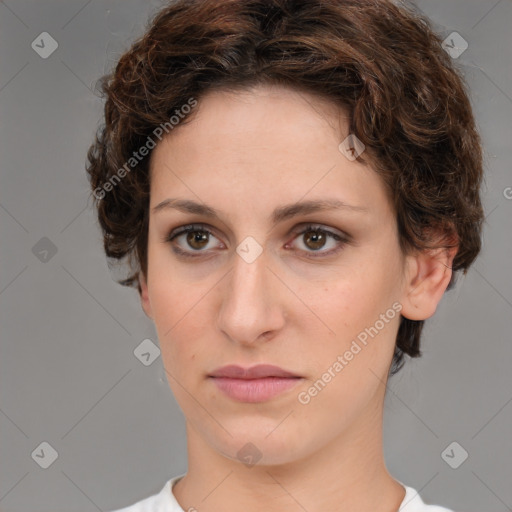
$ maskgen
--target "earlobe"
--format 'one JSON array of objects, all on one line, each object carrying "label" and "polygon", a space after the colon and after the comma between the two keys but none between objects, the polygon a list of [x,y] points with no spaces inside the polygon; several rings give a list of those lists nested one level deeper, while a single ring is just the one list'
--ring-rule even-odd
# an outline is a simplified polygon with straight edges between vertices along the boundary
[{"label": "earlobe", "polygon": [[145,313],[148,317],[152,319],[152,312],[151,305],[149,299],[148,289],[146,279],[142,271],[139,274],[139,283],[140,291],[141,305]]},{"label": "earlobe", "polygon": [[452,264],[458,247],[444,249],[426,250],[408,256],[408,265],[407,280],[404,289],[401,314],[406,318],[413,320],[425,320],[433,315],[450,281],[452,274]]}]

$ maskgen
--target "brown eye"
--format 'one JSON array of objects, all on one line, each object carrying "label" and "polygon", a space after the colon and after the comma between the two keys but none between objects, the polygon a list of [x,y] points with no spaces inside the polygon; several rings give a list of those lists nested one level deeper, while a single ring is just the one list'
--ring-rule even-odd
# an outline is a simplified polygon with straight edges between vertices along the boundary
[{"label": "brown eye", "polygon": [[313,250],[317,250],[322,248],[326,242],[326,236],[324,232],[317,230],[309,230],[304,233],[303,240],[307,247]]},{"label": "brown eye", "polygon": [[349,235],[340,235],[331,231],[318,226],[308,225],[303,230],[296,233],[297,235],[292,244],[287,244],[287,249],[298,243],[299,248],[295,247],[294,250],[299,252],[310,258],[327,257],[331,256],[339,252],[351,239]]},{"label": "brown eye", "polygon": [[211,249],[220,248],[225,248],[220,240],[216,247],[210,243],[218,239],[208,228],[202,225],[187,225],[173,231],[165,237],[164,241],[171,243],[175,252],[182,256],[196,257],[211,254]]},{"label": "brown eye", "polygon": [[203,248],[208,244],[209,240],[209,235],[207,232],[198,230],[196,231],[192,231],[187,233],[187,244],[194,249],[199,250]]}]

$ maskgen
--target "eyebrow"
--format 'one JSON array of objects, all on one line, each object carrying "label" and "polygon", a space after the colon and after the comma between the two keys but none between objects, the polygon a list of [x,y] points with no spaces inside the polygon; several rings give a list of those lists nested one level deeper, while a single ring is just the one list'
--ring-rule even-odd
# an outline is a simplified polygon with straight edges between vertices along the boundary
[{"label": "eyebrow", "polygon": [[[272,222],[275,224],[294,217],[310,213],[328,210],[348,210],[356,212],[368,212],[368,208],[354,205],[350,205],[337,199],[323,199],[321,200],[311,200],[293,203],[277,207],[272,214]],[[207,217],[220,220],[219,212],[212,207],[190,200],[186,200],[174,198],[168,198],[158,204],[152,208],[153,213],[170,209],[175,209],[187,213],[198,214]]]}]

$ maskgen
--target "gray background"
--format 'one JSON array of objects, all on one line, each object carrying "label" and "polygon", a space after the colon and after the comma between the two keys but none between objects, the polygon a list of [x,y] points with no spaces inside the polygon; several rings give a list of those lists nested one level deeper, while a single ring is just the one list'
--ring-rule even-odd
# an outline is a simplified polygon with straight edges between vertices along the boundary
[{"label": "gray background", "polygon": [[[0,505],[1,512],[102,511],[125,506],[160,490],[168,479],[187,470],[184,419],[167,384],[160,357],[146,367],[133,352],[146,337],[158,343],[153,326],[142,311],[136,291],[116,285],[105,259],[84,169],[85,155],[102,114],[102,101],[94,94],[96,81],[143,30],[147,19],[162,3],[158,1],[128,0],[104,1],[97,0],[49,1],[6,0],[0,3],[0,114],[1,182],[0,199],[1,253],[0,298],[1,302]],[[466,75],[485,148],[486,183],[483,192],[486,214],[483,251],[466,277],[460,277],[457,287],[445,295],[435,317],[427,322],[423,342],[424,358],[408,361],[404,369],[390,380],[386,401],[384,438],[387,466],[395,477],[418,490],[426,502],[441,504],[459,511],[503,511],[512,509],[512,384],[511,372],[512,285],[511,254],[512,175],[510,161],[512,105],[512,0],[424,0],[416,3],[433,21],[443,38],[456,30],[470,45],[456,61]],[[44,60],[30,45],[45,30],[59,43],[56,51]],[[470,456],[455,470],[444,461],[442,453],[454,440],[462,446],[448,451],[453,465],[466,450]],[[49,443],[59,456],[46,470],[40,466],[52,453],[42,442]]]}]

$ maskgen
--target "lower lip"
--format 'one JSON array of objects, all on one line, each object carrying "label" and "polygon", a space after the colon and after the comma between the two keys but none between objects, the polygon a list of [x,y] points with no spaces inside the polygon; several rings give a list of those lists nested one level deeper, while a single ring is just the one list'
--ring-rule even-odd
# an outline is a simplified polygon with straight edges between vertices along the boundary
[{"label": "lower lip", "polygon": [[239,401],[253,403],[266,401],[279,394],[294,387],[302,378],[288,378],[272,377],[253,379],[241,379],[221,377],[213,377],[213,381],[219,389],[232,398]]}]

